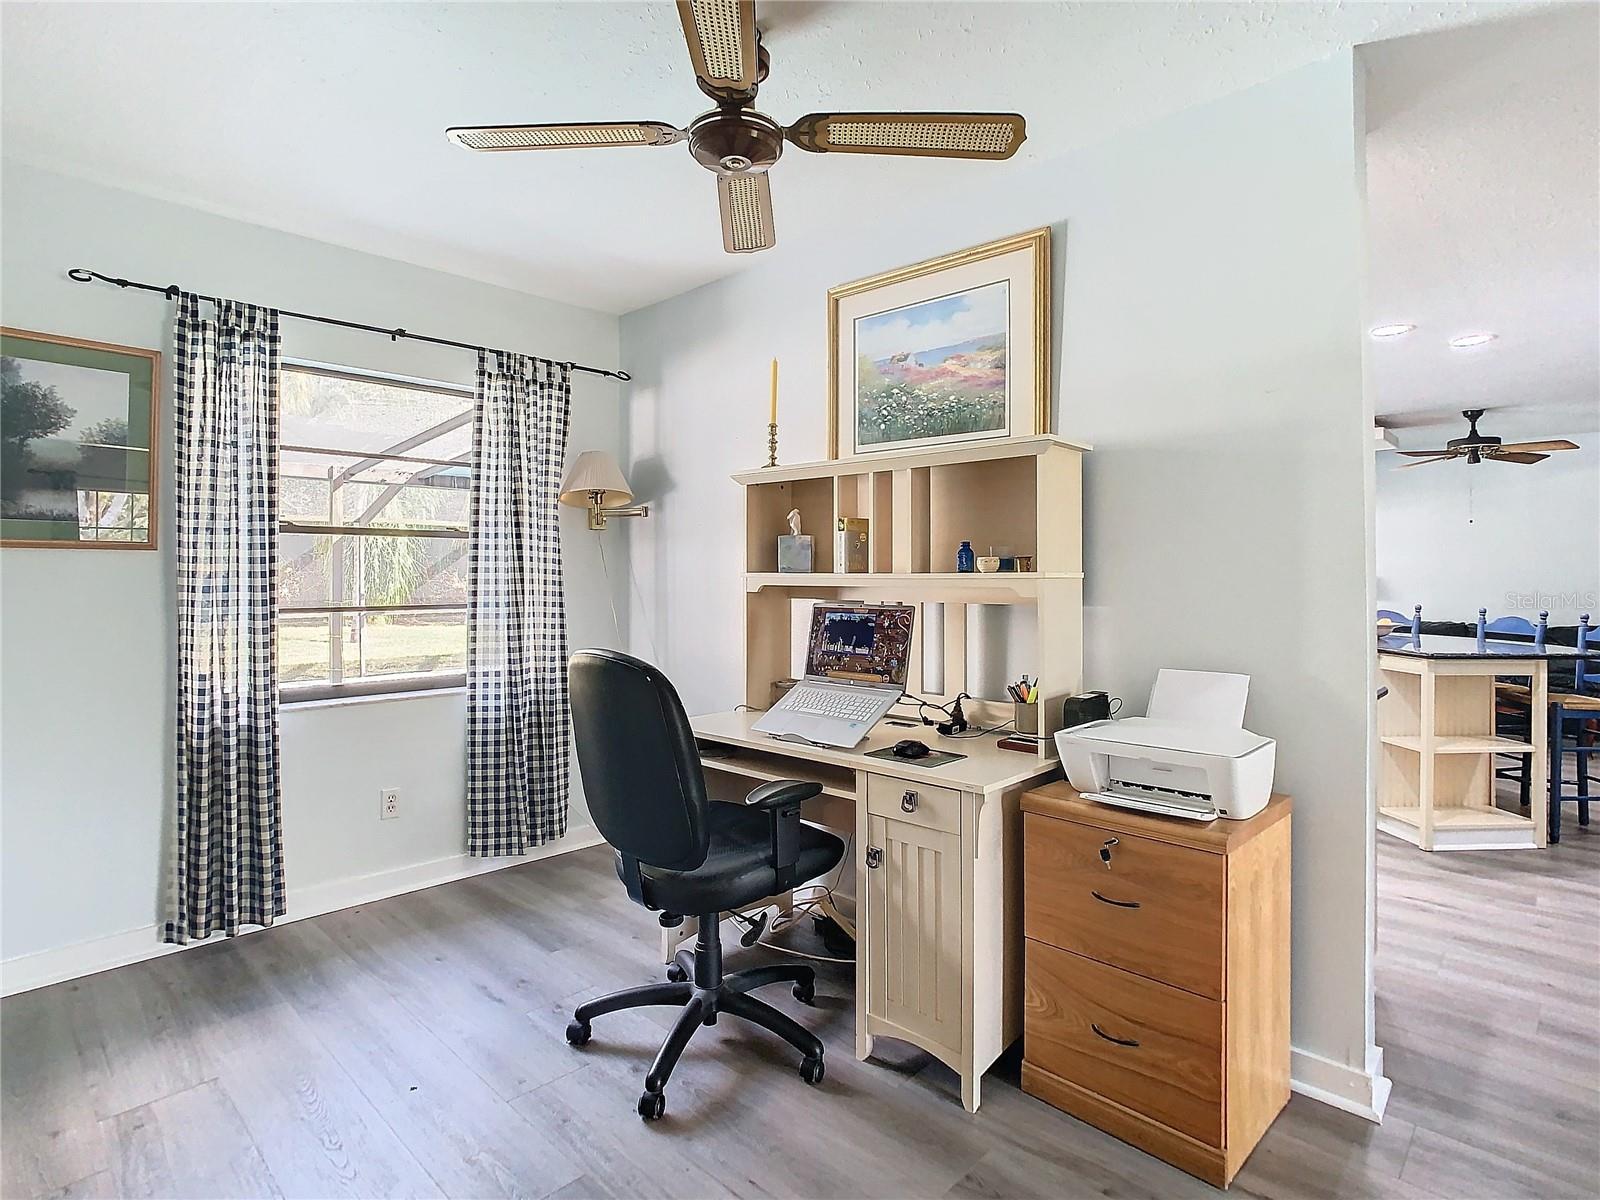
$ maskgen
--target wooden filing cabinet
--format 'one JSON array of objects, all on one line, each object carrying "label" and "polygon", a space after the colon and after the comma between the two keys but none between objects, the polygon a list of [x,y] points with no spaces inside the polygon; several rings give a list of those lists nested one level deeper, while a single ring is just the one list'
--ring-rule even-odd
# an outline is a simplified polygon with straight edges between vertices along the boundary
[{"label": "wooden filing cabinet", "polygon": [[1289,1027],[1290,799],[1278,794],[1254,819],[1203,824],[1121,810],[1085,801],[1061,781],[1023,795],[1025,979],[1023,1087],[1030,1093],[1211,1183],[1226,1188],[1289,1097]]}]

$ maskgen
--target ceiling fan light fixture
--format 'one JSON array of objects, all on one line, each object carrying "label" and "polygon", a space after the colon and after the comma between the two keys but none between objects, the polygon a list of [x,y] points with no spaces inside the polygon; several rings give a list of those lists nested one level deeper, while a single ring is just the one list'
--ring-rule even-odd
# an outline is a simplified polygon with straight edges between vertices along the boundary
[{"label": "ceiling fan light fixture", "polygon": [[1412,323],[1391,323],[1372,327],[1369,331],[1369,335],[1376,339],[1387,339],[1403,336],[1415,330],[1417,326]]},{"label": "ceiling fan light fixture", "polygon": [[1454,349],[1464,349],[1478,347],[1497,340],[1498,334],[1485,331],[1460,335],[1449,340],[1448,345]]}]

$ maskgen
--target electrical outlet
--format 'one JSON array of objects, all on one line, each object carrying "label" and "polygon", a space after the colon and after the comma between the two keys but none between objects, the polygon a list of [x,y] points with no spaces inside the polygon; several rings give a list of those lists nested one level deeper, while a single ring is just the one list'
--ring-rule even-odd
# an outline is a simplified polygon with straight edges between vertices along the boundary
[{"label": "electrical outlet", "polygon": [[380,794],[380,818],[385,820],[398,818],[399,814],[399,800],[400,796],[399,789],[393,788],[384,788]]}]

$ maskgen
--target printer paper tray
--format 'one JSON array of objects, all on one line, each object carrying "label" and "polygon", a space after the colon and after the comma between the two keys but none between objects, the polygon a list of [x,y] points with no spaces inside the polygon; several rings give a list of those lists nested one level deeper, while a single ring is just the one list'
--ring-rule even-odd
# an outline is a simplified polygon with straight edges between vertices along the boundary
[{"label": "printer paper tray", "polygon": [[1086,799],[1129,810],[1204,822],[1208,822],[1216,818],[1215,809],[1166,802],[1141,796],[1130,796],[1109,792],[1087,792],[1080,794]]}]

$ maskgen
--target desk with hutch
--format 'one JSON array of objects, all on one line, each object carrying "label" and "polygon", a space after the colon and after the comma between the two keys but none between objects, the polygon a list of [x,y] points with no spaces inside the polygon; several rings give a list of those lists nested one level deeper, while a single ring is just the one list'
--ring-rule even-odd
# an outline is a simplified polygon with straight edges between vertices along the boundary
[{"label": "desk with hutch", "polygon": [[[865,1060],[879,1035],[903,1039],[932,1053],[960,1074],[965,1107],[978,1108],[981,1074],[1022,1031],[1021,794],[1060,775],[1051,733],[1061,725],[1061,700],[1082,687],[1081,457],[1087,447],[1050,435],[741,472],[746,523],[743,709],[693,718],[710,795],[739,800],[756,782],[777,778],[815,779],[824,789],[802,816],[852,838],[851,863],[857,888],[856,1048]],[[995,735],[951,739],[883,723],[859,746],[845,750],[775,741],[749,728],[771,701],[774,681],[794,675],[797,601],[802,621],[811,601],[911,602],[919,608],[906,689],[942,704],[967,689],[966,607],[973,604],[1010,606],[1032,615],[1036,638],[1032,672],[1040,678],[1039,749],[1031,754],[998,749]],[[787,513],[795,508],[816,539],[814,573],[778,573],[775,548]],[[868,573],[834,571],[832,529],[841,515],[869,519]],[[983,554],[993,544],[1033,558],[1034,571],[981,574],[948,570],[963,539]],[[866,755],[907,736],[966,757],[934,768]],[[1013,716],[1011,703],[980,699],[966,704],[975,727],[998,725]],[[943,605],[941,654],[924,655],[922,605]],[[924,657],[942,658],[938,688],[925,689]],[[916,720],[915,706],[905,705],[888,716]]]}]

